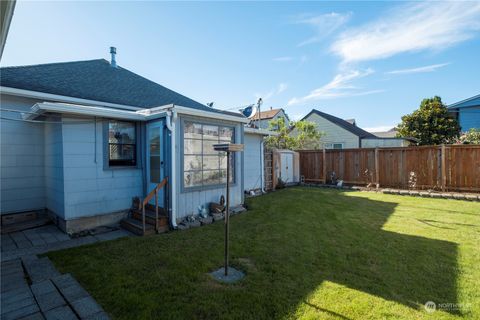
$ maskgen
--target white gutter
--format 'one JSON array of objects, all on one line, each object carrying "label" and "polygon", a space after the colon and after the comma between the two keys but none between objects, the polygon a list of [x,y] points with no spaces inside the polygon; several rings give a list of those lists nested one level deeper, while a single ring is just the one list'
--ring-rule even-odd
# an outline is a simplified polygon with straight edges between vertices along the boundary
[{"label": "white gutter", "polygon": [[264,176],[265,172],[264,167],[264,144],[263,139],[260,143],[260,149],[261,155],[260,153],[261,161],[261,171],[260,175],[261,181],[261,191],[262,193],[266,193],[265,189]]},{"label": "white gutter", "polygon": [[155,112],[161,111],[166,109],[168,110],[174,108],[177,113],[180,114],[195,116],[214,119],[244,123],[246,124],[250,122],[247,118],[240,116],[236,116],[214,112],[190,108],[171,104],[168,105],[156,107],[149,109],[153,115],[147,115],[147,119],[155,118]]},{"label": "white gutter", "polygon": [[138,110],[142,110],[142,108],[124,105],[93,100],[72,97],[47,93],[28,90],[14,88],[8,87],[0,86],[0,93],[5,94],[30,98],[42,99],[60,102],[63,102],[77,104],[84,104],[96,106],[100,106],[121,109],[137,111]]},{"label": "white gutter", "polygon": [[171,134],[171,176],[169,180],[171,187],[171,196],[172,200],[171,205],[171,223],[173,228],[175,229],[177,228],[176,217],[177,204],[176,181],[176,150],[175,135],[176,131],[175,131],[177,115],[175,110],[173,111],[167,111],[166,125]]},{"label": "white gutter", "polygon": [[130,120],[145,121],[146,117],[140,113],[129,111],[107,108],[88,106],[70,104],[45,102],[41,103],[37,103],[32,107],[30,112],[23,115],[24,120],[31,120],[46,112],[64,113],[78,115],[91,116],[108,118]]}]

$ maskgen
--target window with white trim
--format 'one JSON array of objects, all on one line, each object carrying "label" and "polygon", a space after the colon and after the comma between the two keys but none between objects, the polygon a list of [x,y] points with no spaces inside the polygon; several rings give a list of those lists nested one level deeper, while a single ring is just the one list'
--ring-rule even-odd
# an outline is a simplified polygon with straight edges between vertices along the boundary
[{"label": "window with white trim", "polygon": [[[183,179],[185,188],[208,186],[220,184],[226,182],[226,178],[227,162],[226,153],[215,151],[212,145],[220,143],[234,142],[234,128],[225,126],[196,123],[185,120],[183,128]],[[231,171],[230,182],[234,181],[234,157],[232,153],[230,164]]]}]

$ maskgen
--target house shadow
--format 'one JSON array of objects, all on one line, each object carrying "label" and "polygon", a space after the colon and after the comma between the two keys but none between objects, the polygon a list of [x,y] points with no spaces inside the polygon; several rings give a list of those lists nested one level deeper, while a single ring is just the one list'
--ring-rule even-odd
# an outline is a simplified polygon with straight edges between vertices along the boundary
[{"label": "house shadow", "polygon": [[[294,188],[287,191],[298,193],[297,203],[269,203],[267,207],[261,209],[269,212],[269,222],[265,224],[266,232],[260,224],[252,235],[251,252],[256,259],[261,259],[261,263],[269,266],[270,270],[265,270],[270,276],[269,282],[270,290],[291,303],[287,310],[283,309],[280,314],[273,314],[274,318],[281,318],[287,314],[291,314],[302,303],[327,314],[335,315],[342,318],[347,318],[309,302],[310,295],[326,280],[419,310],[428,301],[439,303],[457,303],[457,243],[398,233],[381,229],[397,207],[397,203],[379,201],[348,195],[344,192],[325,191],[307,208],[297,205],[303,201],[311,203],[316,194],[304,188]],[[277,219],[285,219],[296,227],[285,233],[284,224],[270,223]],[[460,315],[460,310],[443,310],[453,314]],[[285,278],[292,283],[285,285]],[[254,204],[261,207],[261,201]],[[262,281],[260,278],[251,281]]]}]

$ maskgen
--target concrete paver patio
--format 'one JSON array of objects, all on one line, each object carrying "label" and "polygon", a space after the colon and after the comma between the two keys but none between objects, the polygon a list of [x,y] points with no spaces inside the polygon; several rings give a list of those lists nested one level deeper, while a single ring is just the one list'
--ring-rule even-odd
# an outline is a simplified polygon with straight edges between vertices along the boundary
[{"label": "concrete paver patio", "polygon": [[2,235],[1,251],[2,255],[1,270],[1,319],[5,320],[28,319],[109,319],[109,317],[90,295],[70,274],[60,274],[50,260],[46,257],[39,258],[35,255],[101,241],[111,240],[133,235],[125,230],[117,230],[96,235],[90,235],[78,238],[71,238],[53,225],[49,225],[10,234]]}]

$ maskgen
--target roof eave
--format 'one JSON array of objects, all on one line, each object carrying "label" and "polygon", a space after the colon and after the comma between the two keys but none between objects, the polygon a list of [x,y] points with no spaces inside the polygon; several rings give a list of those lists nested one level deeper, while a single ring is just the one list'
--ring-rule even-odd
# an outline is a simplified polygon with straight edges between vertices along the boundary
[{"label": "roof eave", "polygon": [[79,116],[89,116],[123,120],[146,121],[145,115],[132,111],[118,110],[106,107],[88,106],[62,103],[42,102],[40,103],[36,103],[31,109],[29,113],[25,113],[22,117],[26,120],[32,120],[48,112],[74,115]]},{"label": "roof eave", "polygon": [[449,105],[446,107],[449,109],[454,109],[461,108],[461,104],[468,102],[475,99],[480,98],[480,94],[474,96],[460,101]]}]

